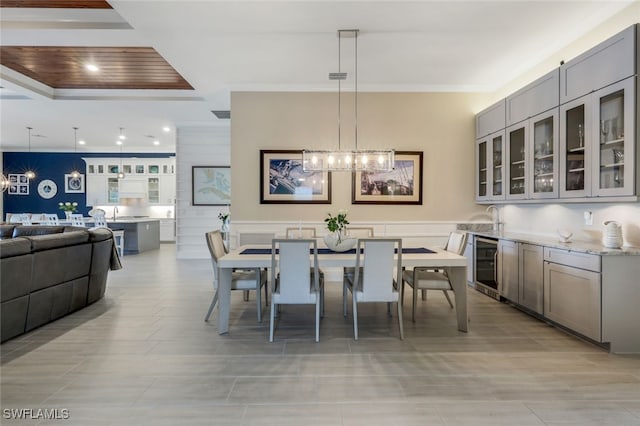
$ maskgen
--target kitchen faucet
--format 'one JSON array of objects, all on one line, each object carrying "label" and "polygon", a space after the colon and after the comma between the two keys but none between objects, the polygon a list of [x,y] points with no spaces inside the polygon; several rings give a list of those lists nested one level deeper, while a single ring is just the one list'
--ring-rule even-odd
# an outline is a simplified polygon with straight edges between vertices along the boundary
[{"label": "kitchen faucet", "polygon": [[113,219],[115,222],[117,218],[118,208],[117,206],[114,206],[113,215]]},{"label": "kitchen faucet", "polygon": [[495,213],[494,215],[492,212],[493,224],[493,230],[495,231],[499,231],[501,222],[500,221],[500,211],[498,207],[494,205],[489,205],[486,210],[488,212],[494,209]]}]

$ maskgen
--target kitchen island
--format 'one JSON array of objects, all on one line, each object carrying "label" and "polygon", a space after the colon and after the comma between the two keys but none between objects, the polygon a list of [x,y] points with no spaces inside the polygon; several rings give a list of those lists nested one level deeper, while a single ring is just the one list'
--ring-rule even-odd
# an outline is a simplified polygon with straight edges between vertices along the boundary
[{"label": "kitchen island", "polygon": [[136,254],[147,251],[159,249],[160,245],[160,220],[152,218],[143,218],[127,217],[117,217],[116,220],[107,220],[108,227],[114,230],[124,230],[124,255]]}]

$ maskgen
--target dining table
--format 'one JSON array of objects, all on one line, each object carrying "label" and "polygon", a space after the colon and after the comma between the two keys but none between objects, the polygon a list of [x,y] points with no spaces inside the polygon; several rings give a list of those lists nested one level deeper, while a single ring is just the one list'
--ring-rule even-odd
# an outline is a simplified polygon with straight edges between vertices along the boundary
[{"label": "dining table", "polygon": [[[466,277],[467,259],[463,256],[442,249],[415,247],[404,247],[402,253],[402,266],[406,268],[425,267],[447,271],[455,296],[455,306],[457,318],[458,331],[467,332],[467,308]],[[218,334],[224,334],[229,332],[229,324],[231,297],[231,288],[232,270],[237,269],[248,269],[271,268],[271,246],[251,244],[232,249],[217,261],[218,273]],[[355,249],[345,252],[333,252],[327,249],[318,248],[318,263],[321,268],[333,268],[354,267],[356,259]],[[366,260],[366,254],[363,255]]]}]

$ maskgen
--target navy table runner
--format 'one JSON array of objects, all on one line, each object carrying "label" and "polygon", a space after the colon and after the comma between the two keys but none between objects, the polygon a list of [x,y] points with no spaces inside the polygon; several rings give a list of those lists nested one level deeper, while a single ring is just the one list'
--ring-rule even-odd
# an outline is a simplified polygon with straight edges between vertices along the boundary
[{"label": "navy table runner", "polygon": [[[242,255],[252,255],[267,254],[271,254],[271,248],[248,248],[239,253]],[[419,247],[421,248],[403,248],[402,251],[403,254],[423,254],[436,253],[430,249]],[[318,248],[318,254],[356,254],[356,249],[352,249],[344,252],[335,252],[327,248]]]}]

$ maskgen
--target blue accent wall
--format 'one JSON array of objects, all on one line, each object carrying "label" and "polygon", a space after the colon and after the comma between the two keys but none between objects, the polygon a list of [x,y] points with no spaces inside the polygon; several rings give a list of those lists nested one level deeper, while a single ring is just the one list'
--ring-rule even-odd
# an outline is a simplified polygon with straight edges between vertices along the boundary
[{"label": "blue accent wall", "polygon": [[[29,182],[29,195],[11,195],[7,192],[3,192],[3,209],[5,213],[58,213],[59,217],[64,217],[64,212],[59,209],[58,202],[78,202],[78,212],[86,216],[89,210],[86,204],[86,179],[85,183],[85,193],[64,193],[64,175],[76,170],[85,175],[86,163],[82,158],[96,157],[109,158],[119,157],[119,154],[107,153],[70,153],[6,152],[2,154],[3,160],[3,172],[5,176],[12,174],[23,174],[30,169],[36,173],[36,177]],[[57,184],[57,194],[52,199],[44,199],[38,193],[37,188],[39,183],[48,178]],[[122,158],[166,158],[175,156],[175,153],[125,153]]]}]

